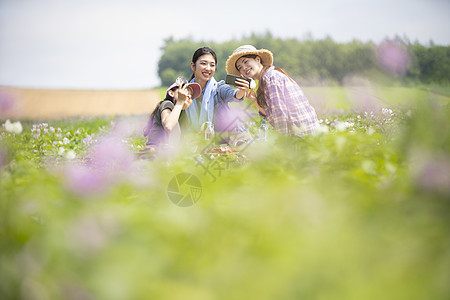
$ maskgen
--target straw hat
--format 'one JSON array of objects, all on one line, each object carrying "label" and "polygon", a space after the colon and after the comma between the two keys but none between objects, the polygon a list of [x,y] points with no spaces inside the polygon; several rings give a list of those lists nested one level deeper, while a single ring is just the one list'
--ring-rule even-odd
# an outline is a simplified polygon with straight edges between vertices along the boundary
[{"label": "straw hat", "polygon": [[269,50],[263,49],[257,50],[254,46],[250,45],[244,45],[239,47],[235,50],[233,52],[229,57],[226,63],[226,68],[227,74],[230,74],[240,76],[240,72],[237,70],[235,65],[237,60],[241,57],[245,55],[253,54],[257,55],[261,58],[263,66],[269,66],[273,64],[273,54]]}]

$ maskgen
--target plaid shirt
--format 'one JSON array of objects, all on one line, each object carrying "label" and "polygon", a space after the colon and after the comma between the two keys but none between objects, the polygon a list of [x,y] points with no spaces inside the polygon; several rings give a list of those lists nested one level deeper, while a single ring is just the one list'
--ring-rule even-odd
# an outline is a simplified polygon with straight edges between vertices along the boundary
[{"label": "plaid shirt", "polygon": [[265,116],[260,115],[266,120],[278,131],[285,134],[293,134],[302,136],[313,133],[315,129],[319,124],[315,110],[309,103],[300,86],[287,76],[280,72],[275,70],[272,65],[263,76],[262,80],[264,81],[265,87],[264,89],[267,106],[265,109]]}]

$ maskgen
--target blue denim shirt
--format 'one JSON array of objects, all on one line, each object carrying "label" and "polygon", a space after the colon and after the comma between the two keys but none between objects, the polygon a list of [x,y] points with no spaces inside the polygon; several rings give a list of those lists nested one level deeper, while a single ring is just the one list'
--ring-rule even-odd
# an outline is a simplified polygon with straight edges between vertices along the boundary
[{"label": "blue denim shirt", "polygon": [[[213,94],[214,106],[213,124],[214,124],[215,131],[219,132],[226,131],[232,131],[237,126],[236,122],[237,116],[234,115],[229,106],[229,102],[242,102],[245,96],[240,99],[236,99],[236,94],[238,90],[233,88],[227,84],[226,85],[224,80],[220,80],[222,81],[217,82],[216,89]],[[185,115],[183,117],[183,112],[182,117],[186,123],[187,123],[187,119]],[[191,124],[186,124],[189,128]]]}]

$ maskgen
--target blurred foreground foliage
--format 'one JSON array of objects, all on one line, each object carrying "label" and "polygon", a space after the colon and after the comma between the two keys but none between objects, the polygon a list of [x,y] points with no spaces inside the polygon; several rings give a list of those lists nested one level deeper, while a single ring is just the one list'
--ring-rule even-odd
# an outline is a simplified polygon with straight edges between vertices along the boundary
[{"label": "blurred foreground foliage", "polygon": [[[412,107],[385,109],[373,112],[344,112],[321,117],[323,132],[301,139],[279,135],[270,130],[268,142],[253,143],[241,151],[246,161],[214,173],[215,179],[193,160],[192,150],[188,148],[151,160],[133,159],[127,167],[115,161],[113,166],[108,165],[106,183],[97,189],[88,189],[98,176],[74,188],[72,181],[84,178],[67,176],[67,169],[74,165],[83,166],[89,162],[90,149],[103,139],[115,133],[120,142],[135,150],[146,144],[139,132],[126,128],[132,121],[127,118],[71,120],[48,124],[25,122],[21,135],[0,131],[0,299],[342,299],[448,299],[450,295],[450,178],[450,112],[448,104],[431,100]],[[191,207],[179,207],[170,202],[167,192],[169,181],[180,172],[192,173],[201,180],[201,199]],[[114,160],[127,161],[127,155],[110,146],[104,157],[114,153]],[[66,155],[72,149],[76,157]]]}]

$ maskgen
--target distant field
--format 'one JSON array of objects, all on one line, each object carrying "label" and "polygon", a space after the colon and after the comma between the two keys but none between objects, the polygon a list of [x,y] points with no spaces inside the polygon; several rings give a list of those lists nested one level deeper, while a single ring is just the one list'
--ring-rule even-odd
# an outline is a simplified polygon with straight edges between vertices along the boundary
[{"label": "distant field", "polygon": [[304,87],[303,90],[309,100],[318,112],[325,112],[342,109],[346,110],[356,106],[362,106],[369,107],[380,106],[384,107],[389,106],[402,106],[414,103],[418,101],[424,101],[430,99],[434,99],[442,103],[447,103],[450,99],[450,93],[442,88],[439,93],[431,89],[426,89],[415,87],[391,87],[369,86],[364,86],[344,87],[336,86],[334,87]]},{"label": "distant field", "polygon": [[[68,117],[85,116],[120,115],[146,114],[151,112],[164,95],[165,89],[161,88],[149,90],[63,90],[41,89],[25,89],[0,87],[0,93],[14,100],[14,105],[7,110],[3,108],[0,114],[0,118],[25,119],[59,119]],[[376,106],[406,105],[413,102],[426,100],[431,98],[447,103],[450,99],[450,92],[448,88],[436,87],[430,89],[411,87],[394,87],[360,86],[343,87],[337,86],[331,87],[322,86],[318,87],[304,87],[304,93],[320,115],[335,110],[345,110],[355,107],[364,107],[368,108]]]},{"label": "distant field", "polygon": [[119,115],[142,114],[146,114],[151,112],[160,98],[158,90],[69,90],[35,89],[25,89],[0,87],[0,93],[13,100],[13,105],[8,110],[1,113],[0,118],[31,119],[48,118],[53,119],[57,119],[69,117],[84,116]]}]

